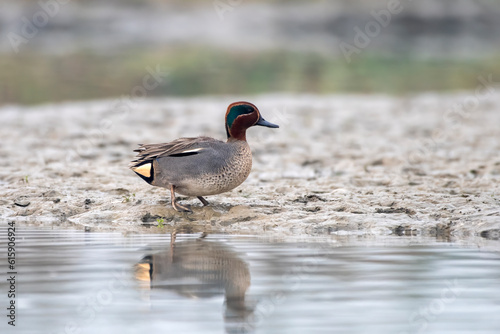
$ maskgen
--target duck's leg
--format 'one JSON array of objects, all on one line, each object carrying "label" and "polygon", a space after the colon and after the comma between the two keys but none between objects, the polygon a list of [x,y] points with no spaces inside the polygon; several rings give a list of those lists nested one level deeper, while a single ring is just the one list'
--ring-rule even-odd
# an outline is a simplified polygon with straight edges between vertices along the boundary
[{"label": "duck's leg", "polygon": [[187,206],[182,205],[176,202],[175,195],[175,186],[173,185],[171,185],[171,202],[172,206],[176,211],[181,212],[187,212],[192,213],[192,210]]},{"label": "duck's leg", "polygon": [[204,206],[210,205],[209,204],[209,202],[201,196],[197,196],[197,198],[201,201]]},{"label": "duck's leg", "polygon": [[171,234],[170,249],[170,253],[171,261],[173,261],[174,251],[176,236],[177,232],[175,229]]}]

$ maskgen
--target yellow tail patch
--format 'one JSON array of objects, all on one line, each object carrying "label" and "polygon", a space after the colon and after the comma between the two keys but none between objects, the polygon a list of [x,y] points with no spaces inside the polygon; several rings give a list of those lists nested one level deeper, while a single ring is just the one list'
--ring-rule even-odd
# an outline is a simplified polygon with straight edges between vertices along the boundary
[{"label": "yellow tail patch", "polygon": [[150,274],[151,265],[148,263],[140,263],[136,265],[135,270],[135,278],[141,281],[148,281],[148,283],[151,279]]},{"label": "yellow tail patch", "polygon": [[150,178],[151,176],[151,163],[148,163],[135,168],[133,168],[133,171],[145,177]]}]

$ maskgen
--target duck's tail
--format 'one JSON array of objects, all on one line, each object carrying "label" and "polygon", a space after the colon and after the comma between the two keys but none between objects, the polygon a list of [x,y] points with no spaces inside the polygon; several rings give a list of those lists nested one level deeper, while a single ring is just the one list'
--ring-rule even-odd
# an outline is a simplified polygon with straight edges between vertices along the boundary
[{"label": "duck's tail", "polygon": [[140,177],[145,181],[150,184],[152,184],[154,177],[154,168],[153,163],[154,159],[150,159],[144,156],[141,156],[141,152],[142,152],[146,149],[142,145],[137,149],[133,152],[139,152],[137,159],[132,161],[129,167],[133,171]]}]

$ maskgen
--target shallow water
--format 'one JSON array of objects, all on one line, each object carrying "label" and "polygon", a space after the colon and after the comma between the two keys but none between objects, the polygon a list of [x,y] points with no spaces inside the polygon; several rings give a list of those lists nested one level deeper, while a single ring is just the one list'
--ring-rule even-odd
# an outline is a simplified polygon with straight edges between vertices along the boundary
[{"label": "shallow water", "polygon": [[[149,235],[25,229],[18,228],[16,238],[16,328],[8,326],[4,314],[0,327],[2,333],[222,333],[226,332],[243,333],[453,333],[499,333],[500,326],[500,254],[428,240],[399,238],[400,244],[386,240],[365,240],[361,238],[315,237],[274,239],[248,236],[210,235],[200,240],[200,234],[178,234],[172,247],[169,234],[153,234]],[[2,280],[2,310],[7,304],[5,280]],[[1,238],[1,249],[6,249],[6,238]]]}]

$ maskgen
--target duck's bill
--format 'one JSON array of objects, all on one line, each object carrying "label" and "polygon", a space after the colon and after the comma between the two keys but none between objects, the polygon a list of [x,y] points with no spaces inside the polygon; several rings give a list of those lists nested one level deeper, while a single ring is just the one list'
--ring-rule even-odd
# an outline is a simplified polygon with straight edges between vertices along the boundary
[{"label": "duck's bill", "polygon": [[263,118],[261,117],[255,125],[263,126],[271,128],[279,128],[279,125],[274,124],[267,121]]}]

